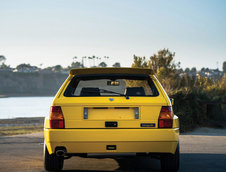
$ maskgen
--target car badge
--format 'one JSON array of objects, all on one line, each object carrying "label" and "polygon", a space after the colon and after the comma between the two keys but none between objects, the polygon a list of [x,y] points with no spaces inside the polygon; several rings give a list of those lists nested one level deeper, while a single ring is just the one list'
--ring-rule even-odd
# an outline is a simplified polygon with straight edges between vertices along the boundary
[{"label": "car badge", "polygon": [[109,98],[109,101],[114,101],[114,98]]}]

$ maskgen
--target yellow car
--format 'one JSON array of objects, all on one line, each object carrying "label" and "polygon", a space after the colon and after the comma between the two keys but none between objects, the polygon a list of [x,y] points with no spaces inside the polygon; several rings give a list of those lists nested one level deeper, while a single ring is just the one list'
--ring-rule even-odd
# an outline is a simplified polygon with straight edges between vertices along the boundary
[{"label": "yellow car", "polygon": [[111,153],[136,153],[136,155],[141,155],[160,158],[162,170],[169,171],[177,171],[179,168],[179,121],[177,116],[173,114],[172,105],[171,101],[161,85],[150,69],[130,68],[88,68],[86,69],[72,69],[68,77],[59,90],[55,97],[51,107],[49,116],[45,118],[44,133],[45,142],[44,149],[44,166],[47,171],[57,171],[62,169],[64,160],[73,156],[81,156],[85,157],[86,155],[96,153],[105,155]]}]

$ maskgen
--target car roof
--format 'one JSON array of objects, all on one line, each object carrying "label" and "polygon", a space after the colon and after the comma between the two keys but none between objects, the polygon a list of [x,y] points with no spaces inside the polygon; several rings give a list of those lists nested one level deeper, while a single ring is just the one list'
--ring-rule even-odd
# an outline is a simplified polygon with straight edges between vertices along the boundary
[{"label": "car roof", "polygon": [[141,68],[129,68],[113,67],[111,68],[86,68],[72,69],[70,70],[69,75],[81,75],[98,74],[140,74],[153,75],[153,70],[149,69]]}]

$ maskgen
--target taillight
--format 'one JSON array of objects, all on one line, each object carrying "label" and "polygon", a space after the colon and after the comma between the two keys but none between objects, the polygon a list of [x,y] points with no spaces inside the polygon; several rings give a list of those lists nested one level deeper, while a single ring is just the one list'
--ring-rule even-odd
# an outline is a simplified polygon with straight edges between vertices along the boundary
[{"label": "taillight", "polygon": [[51,106],[50,111],[50,128],[55,129],[60,129],[64,128],[64,119],[62,111],[60,106]]},{"label": "taillight", "polygon": [[171,106],[162,106],[159,116],[158,123],[158,128],[172,128],[173,124],[173,123],[172,107]]}]

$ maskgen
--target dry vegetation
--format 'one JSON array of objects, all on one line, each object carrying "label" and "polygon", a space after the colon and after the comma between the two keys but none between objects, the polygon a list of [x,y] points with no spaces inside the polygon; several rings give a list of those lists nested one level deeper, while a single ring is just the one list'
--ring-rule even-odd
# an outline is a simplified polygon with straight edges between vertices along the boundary
[{"label": "dry vegetation", "polygon": [[39,132],[43,131],[44,118],[38,117],[40,118],[22,118],[8,119],[4,119],[0,120],[0,136],[14,135],[21,134],[26,134],[35,132]]},{"label": "dry vegetation", "polygon": [[[167,92],[170,98],[174,98],[175,102],[174,109],[175,114],[179,116],[180,120],[180,128],[182,132],[191,130],[195,127],[205,125],[208,123],[216,123],[216,121],[222,121],[226,120],[226,73],[222,76],[214,78],[199,75],[199,74],[190,70],[187,72],[180,68],[180,63],[175,63],[174,60],[175,53],[171,53],[168,49],[164,49],[159,51],[148,59],[148,60],[144,57],[139,57],[134,55],[134,61],[131,67],[137,67],[148,68],[152,69],[159,80]],[[225,73],[226,67],[226,63],[224,62],[223,68]]]}]

